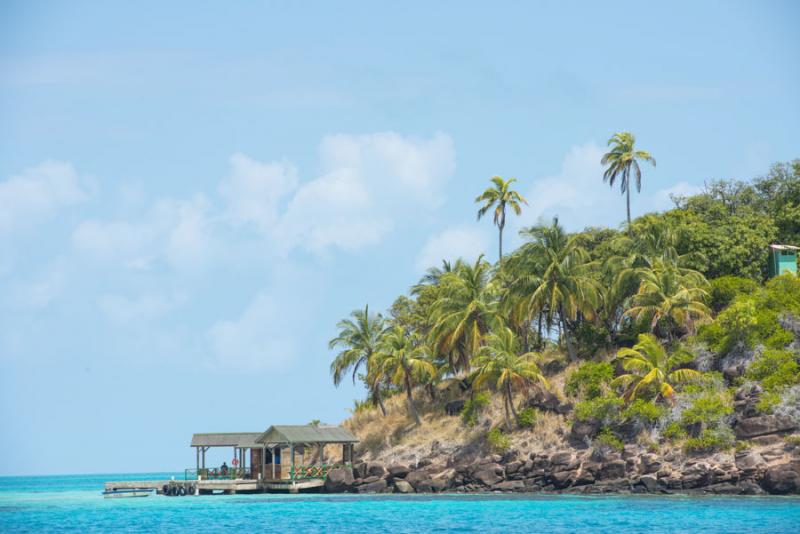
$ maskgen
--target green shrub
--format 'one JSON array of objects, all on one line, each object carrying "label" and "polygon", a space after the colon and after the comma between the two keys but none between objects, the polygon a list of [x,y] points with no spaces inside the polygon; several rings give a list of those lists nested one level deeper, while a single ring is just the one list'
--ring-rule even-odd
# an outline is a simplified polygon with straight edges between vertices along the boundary
[{"label": "green shrub", "polygon": [[800,446],[800,435],[791,435],[785,437],[785,442],[788,444],[796,446]]},{"label": "green shrub", "polygon": [[733,413],[733,409],[731,399],[727,391],[722,392],[709,390],[694,398],[690,406],[681,413],[681,423],[685,426],[694,425],[700,423],[704,429],[716,427],[722,423],[727,416]]},{"label": "green shrub", "polygon": [[740,440],[735,442],[735,450],[736,452],[740,452],[751,449],[753,444],[749,441],[745,440]]},{"label": "green shrub", "polygon": [[684,438],[688,435],[686,431],[681,424],[677,421],[673,421],[666,426],[662,432],[662,435],[667,439],[674,441],[679,440]]},{"label": "green shrub", "polygon": [[502,453],[507,451],[510,447],[510,438],[502,432],[499,428],[493,428],[486,433],[486,440],[492,450],[497,453]]},{"label": "green shrub", "polygon": [[764,391],[760,396],[756,404],[757,411],[764,414],[771,414],[781,401],[781,394],[775,391]]},{"label": "green shrub", "polygon": [[474,394],[473,397],[467,400],[464,405],[461,412],[462,419],[467,426],[474,426],[477,422],[478,415],[490,404],[490,397],[488,392],[480,392]]},{"label": "green shrub", "polygon": [[621,410],[624,402],[616,396],[605,396],[580,402],[575,405],[574,414],[575,418],[580,421],[597,420],[601,422],[605,427],[619,421]]},{"label": "green shrub", "polygon": [[657,405],[652,402],[641,399],[637,399],[627,406],[622,412],[622,417],[626,419],[635,419],[646,424],[652,424],[656,422],[664,416],[666,412],[666,408]]},{"label": "green shrub", "polygon": [[782,387],[794,385],[800,383],[800,367],[793,353],[785,350],[767,349],[761,355],[752,362],[746,373],[746,377],[752,380],[760,381],[766,391],[774,391]]},{"label": "green shrub", "polygon": [[710,281],[710,285],[711,307],[715,312],[719,312],[729,305],[739,295],[746,295],[754,293],[759,289],[758,284],[752,279],[733,276],[723,276]]},{"label": "green shrub", "polygon": [[710,452],[729,449],[734,446],[735,440],[733,435],[729,428],[721,428],[717,429],[707,429],[703,431],[699,437],[687,439],[684,445],[684,451],[691,453]]},{"label": "green shrub", "polygon": [[616,450],[620,451],[624,449],[624,444],[617,436],[613,434],[609,428],[604,428],[593,441],[596,446],[604,446]]},{"label": "green shrub", "polygon": [[570,395],[575,396],[581,394],[587,399],[593,399],[601,396],[609,382],[614,378],[614,370],[611,364],[606,362],[585,362],[569,375],[566,381],[565,388],[565,392]]},{"label": "green shrub", "polygon": [[520,428],[531,428],[535,425],[537,418],[538,414],[537,410],[531,407],[529,407],[520,411],[517,416],[517,423]]}]

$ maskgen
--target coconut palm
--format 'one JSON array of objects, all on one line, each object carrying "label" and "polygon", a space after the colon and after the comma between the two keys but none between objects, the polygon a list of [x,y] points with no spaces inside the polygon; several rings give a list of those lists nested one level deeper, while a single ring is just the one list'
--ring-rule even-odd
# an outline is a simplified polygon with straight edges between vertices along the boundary
[{"label": "coconut palm", "polygon": [[347,373],[351,370],[354,384],[361,366],[366,368],[367,377],[365,381],[370,391],[370,396],[375,404],[379,406],[383,415],[387,413],[382,399],[381,390],[382,380],[375,378],[375,373],[370,374],[375,363],[374,359],[382,334],[385,328],[385,321],[382,315],[369,313],[368,305],[362,310],[355,310],[350,314],[350,318],[340,321],[337,325],[338,335],[329,341],[329,349],[342,348],[331,364],[330,369],[335,387],[339,385]]},{"label": "coconut palm", "polygon": [[499,231],[499,259],[502,260],[503,254],[503,231],[506,221],[506,208],[510,207],[518,216],[521,212],[521,204],[527,204],[527,201],[516,191],[511,189],[511,184],[517,180],[514,177],[504,181],[500,176],[495,176],[490,179],[494,186],[486,189],[481,195],[476,198],[475,203],[484,203],[479,209],[477,215],[479,221],[490,209],[494,208],[493,220]]},{"label": "coconut palm", "polygon": [[470,358],[476,354],[482,343],[483,338],[497,318],[497,303],[490,282],[490,266],[481,255],[473,264],[460,263],[454,271],[444,274],[440,277],[436,299],[431,308],[433,326],[430,332],[430,338],[433,348],[436,352],[447,356],[453,373],[470,369]]},{"label": "coconut palm", "polygon": [[618,178],[620,183],[620,190],[622,194],[626,194],[627,216],[627,224],[630,232],[631,219],[630,206],[630,199],[631,179],[634,179],[637,192],[641,191],[641,170],[638,161],[649,162],[655,167],[656,162],[649,152],[635,149],[635,136],[629,132],[618,132],[608,140],[608,146],[612,147],[610,151],[603,155],[600,163],[607,167],[603,176],[603,180],[613,187]]},{"label": "coconut palm", "polygon": [[382,338],[377,358],[379,368],[389,379],[393,383],[403,387],[406,393],[409,412],[416,424],[420,424],[421,420],[413,400],[413,384],[424,382],[427,378],[431,378],[436,374],[436,370],[427,357],[420,337],[416,334],[410,334],[401,327],[395,326],[386,332]]},{"label": "coconut palm", "polygon": [[478,388],[488,382],[493,383],[497,391],[502,391],[506,424],[510,428],[510,412],[516,420],[517,413],[513,403],[513,397],[514,389],[529,386],[535,383],[540,383],[547,387],[547,382],[540,370],[535,360],[537,355],[531,351],[520,355],[520,343],[518,338],[510,328],[503,327],[487,336],[486,343],[480,350],[475,360],[476,369],[474,373],[473,387]]},{"label": "coconut palm", "polygon": [[611,382],[611,386],[625,388],[622,398],[625,402],[629,402],[635,398],[653,394],[658,398],[666,399],[671,401],[674,397],[674,386],[700,377],[701,373],[692,369],[678,368],[681,363],[687,360],[687,353],[679,350],[669,356],[666,350],[652,334],[641,334],[638,338],[638,343],[632,348],[624,348],[619,350],[616,359],[628,373],[619,376]]},{"label": "coconut palm", "polygon": [[589,274],[589,254],[579,245],[578,236],[569,236],[555,217],[551,225],[540,225],[523,230],[521,234],[530,240],[523,248],[521,252],[542,258],[542,271],[538,276],[539,282],[534,291],[528,296],[526,305],[530,314],[542,313],[549,330],[558,319],[570,358],[574,361],[577,357],[571,338],[570,323],[576,321],[580,315],[583,319],[592,319],[599,305],[600,295],[596,281]]},{"label": "coconut palm", "polygon": [[676,329],[684,328],[690,333],[694,333],[696,325],[711,320],[711,311],[705,303],[710,296],[706,290],[708,283],[701,273],[689,269],[681,268],[670,261],[656,258],[652,267],[639,268],[635,271],[640,283],[637,291],[630,299],[631,307],[622,315],[637,320],[648,320],[650,331],[672,340]]}]

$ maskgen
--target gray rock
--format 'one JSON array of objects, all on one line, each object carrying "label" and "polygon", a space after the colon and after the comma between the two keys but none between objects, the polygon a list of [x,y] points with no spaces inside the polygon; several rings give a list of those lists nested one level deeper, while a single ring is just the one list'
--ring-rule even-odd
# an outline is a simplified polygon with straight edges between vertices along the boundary
[{"label": "gray rock", "polygon": [[736,454],[735,460],[736,466],[741,472],[747,476],[754,474],[761,468],[767,464],[764,459],[758,452],[750,451],[746,451],[743,453]]},{"label": "gray rock", "polygon": [[389,466],[388,470],[389,474],[394,478],[399,478],[401,479],[406,477],[411,471],[409,467],[403,465],[396,464]]},{"label": "gray rock", "polygon": [[513,480],[509,480],[507,481],[499,482],[492,487],[493,490],[506,491],[520,491],[525,489],[525,485],[523,481]]},{"label": "gray rock", "polygon": [[786,463],[772,466],[767,469],[761,481],[761,485],[763,489],[772,494],[789,494],[800,493],[800,461]]},{"label": "gray rock", "polygon": [[507,474],[513,474],[518,472],[523,466],[523,462],[519,461],[515,461],[507,463],[505,468]]},{"label": "gray rock", "polygon": [[600,430],[600,426],[599,422],[592,420],[588,421],[577,421],[573,422],[569,438],[571,443],[577,446],[586,446],[588,442],[598,434]]},{"label": "gray rock", "polygon": [[559,451],[555,453],[550,456],[550,461],[551,465],[555,467],[560,466],[565,466],[571,464],[573,461],[574,457],[572,452],[567,450]]},{"label": "gray rock", "polygon": [[659,457],[655,454],[650,453],[640,456],[640,473],[645,474],[656,473],[661,469],[662,463],[659,459]]},{"label": "gray rock", "polygon": [[599,478],[605,480],[622,478],[625,476],[626,462],[623,460],[614,460],[603,464],[599,474]]},{"label": "gray rock", "polygon": [[408,494],[409,493],[414,493],[414,488],[409,483],[401,479],[394,482],[395,492],[398,493]]},{"label": "gray rock", "polygon": [[647,474],[640,477],[639,480],[639,484],[646,489],[647,492],[653,493],[657,491],[658,487],[658,482],[656,476]]},{"label": "gray rock", "polygon": [[504,478],[497,473],[497,468],[496,463],[482,468],[474,474],[474,478],[483,484],[487,486],[491,486],[497,483]]},{"label": "gray rock", "polygon": [[325,484],[325,491],[329,493],[340,493],[350,490],[353,486],[354,478],[352,469],[345,467],[330,470],[326,475]]},{"label": "gray rock", "polygon": [[797,423],[792,419],[786,416],[770,415],[754,417],[739,420],[735,429],[737,439],[747,439],[770,434],[789,432],[798,428]]},{"label": "gray rock", "polygon": [[387,471],[383,463],[377,462],[368,462],[366,466],[366,476],[373,476],[382,477],[386,475]]},{"label": "gray rock", "polygon": [[385,479],[379,479],[375,481],[370,483],[366,483],[356,487],[355,490],[359,493],[382,493],[387,491],[388,487],[387,483]]},{"label": "gray rock", "polygon": [[458,416],[463,409],[465,404],[465,400],[454,400],[446,403],[444,408],[447,415],[452,416]]},{"label": "gray rock", "polygon": [[367,464],[365,462],[361,462],[353,465],[353,474],[356,479],[362,479],[367,476],[366,471]]},{"label": "gray rock", "polygon": [[724,482],[722,483],[714,484],[707,487],[703,490],[709,493],[728,495],[739,495],[742,491],[740,487],[729,482]]}]

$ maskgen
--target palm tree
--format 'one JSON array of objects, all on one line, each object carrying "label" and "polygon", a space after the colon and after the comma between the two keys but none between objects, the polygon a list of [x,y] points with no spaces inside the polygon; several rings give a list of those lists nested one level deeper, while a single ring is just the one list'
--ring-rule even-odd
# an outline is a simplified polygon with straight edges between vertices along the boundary
[{"label": "palm tree", "polygon": [[474,374],[473,387],[478,388],[486,382],[493,382],[497,390],[503,393],[506,426],[511,428],[509,410],[516,420],[517,413],[513,403],[513,388],[528,386],[534,383],[540,383],[547,387],[547,382],[540,370],[535,360],[536,354],[532,352],[519,354],[520,348],[519,339],[510,328],[504,327],[487,336],[486,344],[481,348],[475,361],[476,367]]},{"label": "palm tree", "polygon": [[631,218],[630,207],[631,171],[635,180],[637,192],[641,191],[641,171],[638,161],[650,162],[655,168],[656,162],[649,152],[642,150],[635,150],[635,136],[629,132],[620,132],[611,137],[607,144],[613,148],[603,156],[600,163],[607,166],[602,179],[612,187],[619,177],[621,194],[626,194],[627,212],[627,224],[630,233]]},{"label": "palm tree", "polygon": [[668,340],[672,340],[675,328],[687,328],[689,333],[693,333],[696,324],[708,321],[711,317],[711,311],[704,302],[710,297],[706,290],[708,283],[701,273],[688,269],[679,267],[671,261],[657,258],[651,267],[643,267],[635,271],[640,281],[637,292],[630,299],[631,307],[622,315],[637,320],[648,320],[651,332],[663,334]]},{"label": "palm tree", "polygon": [[370,314],[368,305],[362,310],[355,310],[350,314],[350,318],[341,321],[336,325],[339,332],[337,336],[329,341],[329,349],[342,348],[331,364],[330,369],[335,387],[341,383],[345,374],[352,370],[352,376],[354,384],[359,370],[362,366],[366,367],[367,375],[366,381],[373,403],[380,407],[382,413],[386,416],[386,410],[382,400],[381,389],[382,380],[376,379],[373,367],[375,366],[375,356],[382,335],[385,329],[385,320],[381,314]]},{"label": "palm tree", "polygon": [[430,332],[430,339],[436,352],[447,356],[453,373],[470,369],[470,358],[476,354],[483,341],[484,336],[497,318],[497,303],[489,278],[490,266],[481,255],[473,264],[459,263],[454,271],[442,274],[439,280],[437,297],[431,308],[433,326]]},{"label": "palm tree", "polygon": [[586,319],[591,319],[599,305],[600,294],[596,281],[589,275],[589,255],[579,243],[578,236],[568,236],[556,217],[550,226],[540,225],[523,230],[521,234],[532,241],[523,246],[521,253],[543,258],[542,271],[538,276],[538,284],[533,292],[527,297],[527,307],[531,315],[538,313],[543,314],[548,330],[551,329],[557,317],[567,346],[568,353],[573,361],[578,358],[571,341],[570,330],[570,322],[576,321],[579,316]]},{"label": "palm tree", "polygon": [[527,204],[527,201],[516,191],[510,188],[511,184],[517,180],[514,177],[504,181],[500,176],[495,176],[490,179],[494,186],[486,189],[481,195],[476,198],[475,203],[484,203],[478,211],[477,216],[479,221],[488,211],[494,207],[494,224],[499,228],[499,260],[502,260],[502,255],[503,231],[506,221],[506,208],[510,206],[518,216],[521,212],[521,204]]},{"label": "palm tree", "polygon": [[418,335],[414,334],[408,334],[402,327],[396,326],[386,332],[380,343],[380,350],[377,357],[381,371],[388,377],[392,383],[402,386],[406,393],[409,412],[418,426],[421,422],[420,418],[413,399],[413,385],[427,378],[432,378],[436,373],[436,369],[427,358]]},{"label": "palm tree", "polygon": [[624,348],[619,351],[616,359],[628,373],[621,375],[612,381],[611,385],[615,387],[620,386],[625,389],[622,398],[626,403],[636,398],[656,392],[656,398],[660,397],[671,401],[674,396],[674,385],[692,380],[701,376],[700,372],[690,369],[678,368],[681,363],[687,360],[687,353],[678,350],[670,356],[665,349],[652,334],[641,334],[638,339],[638,343],[632,348]]}]

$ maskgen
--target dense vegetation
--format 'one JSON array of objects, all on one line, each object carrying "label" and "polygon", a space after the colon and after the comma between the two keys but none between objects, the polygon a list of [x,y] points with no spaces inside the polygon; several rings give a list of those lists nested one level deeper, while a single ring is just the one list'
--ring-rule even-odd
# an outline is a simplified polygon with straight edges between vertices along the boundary
[{"label": "dense vegetation", "polygon": [[[567,233],[558,219],[522,230],[525,243],[492,265],[483,256],[472,262],[458,261],[431,268],[407,295],[399,296],[385,315],[363,308],[338,324],[339,334],[330,345],[340,350],[330,367],[336,385],[348,375],[366,385],[368,400],[357,404],[357,411],[375,405],[385,413],[384,397],[403,393],[410,417],[419,425],[418,401],[435,399],[457,383],[467,400],[461,414],[468,426],[487,402],[486,391],[501,395],[505,415],[502,427],[493,427],[486,437],[489,446],[502,450],[505,432],[537,425],[537,411],[522,402],[536,391],[548,391],[573,402],[570,421],[592,423],[596,442],[615,448],[644,428],[660,439],[681,442],[688,451],[708,451],[734,446],[730,422],[735,388],[756,383],[765,391],[757,407],[764,413],[796,410],[800,392],[799,352],[785,320],[800,316],[800,280],[790,274],[766,281],[767,253],[769,243],[800,244],[800,160],[773,166],[767,174],[750,182],[712,181],[700,195],[674,198],[676,208],[660,214],[649,214],[625,224],[622,231],[593,227],[577,233]],[[603,161],[608,167],[604,180],[620,183],[630,203],[630,188],[642,184],[637,160],[656,163],[649,153],[635,149],[633,135],[616,134]],[[501,242],[508,207],[518,214],[526,201],[511,188],[513,181],[495,177],[492,186],[475,201],[480,203],[479,218],[492,209]],[[552,386],[547,377],[569,366],[562,391]],[[731,361],[745,362],[737,372]]]}]

